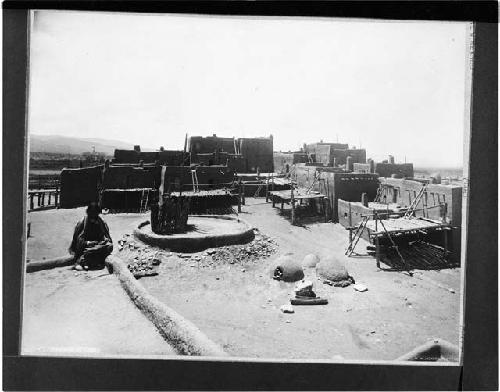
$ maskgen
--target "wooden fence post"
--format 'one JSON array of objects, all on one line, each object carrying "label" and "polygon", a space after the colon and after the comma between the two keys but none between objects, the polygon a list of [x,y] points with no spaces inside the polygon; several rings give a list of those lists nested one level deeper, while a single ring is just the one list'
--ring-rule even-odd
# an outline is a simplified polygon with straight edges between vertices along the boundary
[{"label": "wooden fence post", "polygon": [[241,197],[241,179],[238,184],[238,213],[241,213],[241,200],[242,202]]}]

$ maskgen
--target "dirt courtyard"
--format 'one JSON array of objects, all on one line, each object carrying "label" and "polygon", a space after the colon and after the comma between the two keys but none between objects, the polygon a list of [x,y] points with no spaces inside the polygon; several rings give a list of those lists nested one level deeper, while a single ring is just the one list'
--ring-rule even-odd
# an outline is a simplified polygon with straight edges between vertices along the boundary
[{"label": "dirt courtyard", "polygon": [[[341,225],[330,223],[313,223],[302,226],[293,226],[263,199],[248,198],[240,216],[277,244],[277,252],[269,257],[242,264],[238,263],[220,262],[202,266],[197,261],[205,252],[194,253],[193,257],[167,252],[159,268],[159,276],[141,278],[140,282],[156,297],[191,321],[232,356],[283,359],[392,360],[433,338],[442,338],[458,346],[460,334],[460,268],[437,271],[415,271],[413,278],[403,273],[378,270],[372,257],[354,257],[347,259],[346,267],[355,280],[368,288],[367,292],[357,292],[350,286],[343,288],[329,286],[318,280],[314,269],[305,269],[306,278],[314,281],[314,290],[319,296],[328,298],[329,304],[321,306],[294,306],[295,314],[285,314],[280,311],[280,306],[288,303],[295,284],[274,281],[270,276],[271,263],[277,256],[289,254],[300,262],[306,254],[334,254],[342,258],[348,241],[347,231]],[[66,253],[74,224],[85,210],[81,208],[73,210],[55,210],[30,213],[33,237],[28,240],[27,258],[32,259],[61,256]],[[115,245],[123,234],[130,234],[139,223],[149,218],[148,214],[115,214],[103,216],[109,226]],[[26,281],[26,296],[37,289],[34,279],[47,280],[42,273],[34,273]],[[82,279],[71,274],[60,273],[50,283],[56,285],[66,280]],[[359,249],[367,245],[360,242]]]}]

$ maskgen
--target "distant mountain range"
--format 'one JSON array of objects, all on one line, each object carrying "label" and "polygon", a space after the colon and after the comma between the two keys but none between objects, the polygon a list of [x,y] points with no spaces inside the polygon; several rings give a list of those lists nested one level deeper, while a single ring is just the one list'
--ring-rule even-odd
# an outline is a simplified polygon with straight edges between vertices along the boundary
[{"label": "distant mountain range", "polygon": [[[122,141],[96,138],[79,138],[54,135],[44,135],[30,134],[30,152],[56,153],[63,154],[81,154],[85,152],[92,152],[94,147],[96,152],[103,153],[107,155],[113,155],[115,149],[133,149],[133,145]],[[145,151],[150,151],[151,149],[144,148],[140,148]]]}]

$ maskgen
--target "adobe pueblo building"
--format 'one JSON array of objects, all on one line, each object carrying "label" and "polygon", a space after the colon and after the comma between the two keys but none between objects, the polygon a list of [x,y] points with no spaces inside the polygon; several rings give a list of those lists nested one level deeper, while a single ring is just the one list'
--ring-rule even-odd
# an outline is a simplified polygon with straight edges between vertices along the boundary
[{"label": "adobe pueblo building", "polygon": [[[61,173],[60,207],[71,208],[84,205],[91,200],[98,200],[104,208],[112,212],[139,212],[152,211],[151,221],[153,229],[158,234],[174,231],[186,231],[187,215],[239,213],[247,197],[266,197],[266,201],[280,207],[281,213],[290,218],[292,224],[298,224],[304,217],[321,215],[321,220],[338,223],[348,230],[350,244],[346,251],[349,256],[358,252],[359,237],[369,241],[368,251],[376,256],[377,266],[381,260],[398,259],[393,265],[411,269],[407,259],[415,259],[410,250],[420,248],[431,260],[429,266],[433,265],[436,258],[456,264],[460,261],[461,213],[462,192],[460,186],[441,184],[439,178],[415,179],[413,163],[396,163],[392,155],[382,162],[377,162],[367,157],[366,150],[349,146],[345,143],[317,142],[303,145],[299,150],[292,152],[273,152],[273,137],[249,138],[221,137],[214,134],[206,137],[198,136],[186,137],[183,150],[165,150],[162,146],[157,152],[142,151],[138,145],[132,150],[116,150],[113,159],[100,166],[76,169],[64,169]],[[176,206],[185,205],[167,224],[164,212],[175,199]],[[439,253],[433,248],[423,250],[422,242],[440,248]]]}]

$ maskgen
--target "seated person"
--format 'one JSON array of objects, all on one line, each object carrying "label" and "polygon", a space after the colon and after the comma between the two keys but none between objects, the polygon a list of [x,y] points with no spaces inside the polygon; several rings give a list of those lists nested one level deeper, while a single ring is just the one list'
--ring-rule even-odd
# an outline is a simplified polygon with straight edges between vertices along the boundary
[{"label": "seated person", "polygon": [[109,229],[106,223],[99,216],[101,209],[97,202],[91,202],[87,208],[87,216],[78,222],[75,228],[71,245],[69,250],[75,257],[75,270],[101,269],[105,266],[104,262],[107,256],[112,252],[113,248],[112,240],[109,233]]}]

